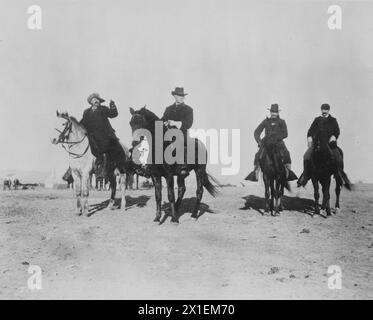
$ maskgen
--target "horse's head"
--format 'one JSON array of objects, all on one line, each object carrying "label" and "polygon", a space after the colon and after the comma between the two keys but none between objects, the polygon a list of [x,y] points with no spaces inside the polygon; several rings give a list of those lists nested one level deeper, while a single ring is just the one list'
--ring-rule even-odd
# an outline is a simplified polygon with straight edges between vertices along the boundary
[{"label": "horse's head", "polygon": [[55,129],[58,133],[57,137],[52,138],[52,143],[55,144],[68,142],[71,134],[74,130],[75,126],[81,128],[81,130],[85,131],[80,125],[76,119],[68,114],[69,113],[65,112],[60,113],[59,111],[55,111],[58,118],[65,120],[65,121],[61,130],[60,130],[56,128]]},{"label": "horse's head", "polygon": [[315,163],[318,163],[324,165],[328,164],[331,158],[331,154],[328,139],[322,136],[322,135],[318,135],[314,137],[313,142],[313,159]]},{"label": "horse's head", "polygon": [[129,109],[132,116],[130,121],[129,123],[133,132],[139,129],[145,129],[151,131],[153,131],[155,121],[159,120],[159,119],[154,113],[149,110],[145,106],[139,110],[135,110],[132,108]]}]

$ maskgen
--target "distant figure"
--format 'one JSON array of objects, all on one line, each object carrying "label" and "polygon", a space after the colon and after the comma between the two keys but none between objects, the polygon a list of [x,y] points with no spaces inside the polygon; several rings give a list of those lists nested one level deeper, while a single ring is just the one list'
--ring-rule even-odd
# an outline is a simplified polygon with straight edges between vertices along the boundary
[{"label": "distant figure", "polygon": [[[287,180],[290,181],[297,179],[296,175],[292,172],[291,167],[291,161],[290,154],[283,140],[288,137],[287,126],[285,120],[281,119],[279,115],[279,108],[278,104],[272,104],[270,109],[268,109],[270,112],[270,117],[263,120],[259,125],[254,132],[254,137],[259,147],[259,151],[256,153],[254,161],[254,170],[246,178],[246,180],[254,181],[258,181],[260,168],[260,161],[262,158],[266,144],[276,144],[282,156],[283,162],[286,168],[287,172]],[[265,135],[262,140],[260,137],[264,129]]]},{"label": "distant figure", "polygon": [[63,176],[62,179],[67,182],[67,188],[71,188],[72,190],[74,181],[72,174],[70,166]]},{"label": "distant figure", "polygon": [[14,178],[12,183],[14,190],[18,190],[19,186],[21,186],[21,184],[18,178]]}]

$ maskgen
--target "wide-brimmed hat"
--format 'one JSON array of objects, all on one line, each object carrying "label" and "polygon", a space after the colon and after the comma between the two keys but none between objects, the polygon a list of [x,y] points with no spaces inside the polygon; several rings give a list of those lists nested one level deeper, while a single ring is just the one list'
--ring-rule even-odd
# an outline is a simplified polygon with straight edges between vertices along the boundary
[{"label": "wide-brimmed hat", "polygon": [[171,92],[172,95],[183,96],[185,96],[189,93],[184,93],[184,88],[182,87],[176,87],[174,91]]},{"label": "wide-brimmed hat", "polygon": [[325,103],[321,105],[321,110],[330,110],[330,105],[326,103]]},{"label": "wide-brimmed hat", "polygon": [[278,104],[272,104],[270,108],[267,109],[271,112],[277,113],[282,110],[279,109],[279,108]]},{"label": "wide-brimmed hat", "polygon": [[91,100],[94,98],[98,99],[100,102],[104,102],[105,100],[101,98],[99,94],[97,93],[93,93],[89,95],[87,99],[88,103],[91,104]]}]

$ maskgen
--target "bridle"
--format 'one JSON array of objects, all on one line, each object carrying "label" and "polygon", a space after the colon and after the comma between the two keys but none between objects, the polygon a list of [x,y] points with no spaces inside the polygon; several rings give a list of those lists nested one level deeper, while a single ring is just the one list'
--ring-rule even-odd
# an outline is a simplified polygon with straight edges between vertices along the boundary
[{"label": "bridle", "polygon": [[81,143],[87,138],[87,134],[85,134],[83,138],[79,141],[67,141],[67,140],[72,132],[72,122],[69,118],[65,124],[63,131],[58,130],[60,129],[55,128],[56,131],[60,133],[60,134],[57,140],[57,144],[61,144],[63,148],[67,151],[69,155],[76,159],[79,158],[83,157],[87,152],[90,146],[89,143],[83,153],[80,154],[76,153],[70,151],[71,147]]}]

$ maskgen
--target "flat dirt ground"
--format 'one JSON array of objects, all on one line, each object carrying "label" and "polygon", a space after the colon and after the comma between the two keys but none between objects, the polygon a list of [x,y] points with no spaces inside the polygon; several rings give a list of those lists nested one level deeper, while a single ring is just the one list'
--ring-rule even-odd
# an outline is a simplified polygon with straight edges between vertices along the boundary
[{"label": "flat dirt ground", "polygon": [[[0,191],[0,299],[91,299],[95,298],[146,299],[367,299],[373,298],[372,258],[373,254],[373,185],[359,184],[354,192],[342,191],[340,213],[327,219],[320,216],[310,217],[309,212],[312,201],[312,188],[300,190],[296,189],[284,199],[286,210],[278,217],[262,216],[263,200],[263,186],[259,183],[252,183],[242,186],[221,188],[221,195],[214,199],[205,191],[202,207],[202,214],[196,222],[189,217],[194,202],[195,186],[189,187],[185,196],[179,225],[173,225],[168,220],[162,225],[154,224],[155,203],[153,190],[127,191],[127,211],[103,208],[110,192],[91,192],[90,203],[94,212],[89,218],[74,216],[74,196],[71,190],[34,190]],[[28,290],[29,265],[38,265],[42,270],[42,290]],[[332,290],[328,288],[328,268],[331,264],[339,266],[342,271],[342,289]],[[167,200],[165,188],[162,199]],[[331,199],[334,205],[334,189]],[[164,209],[169,210],[166,203]]]}]

